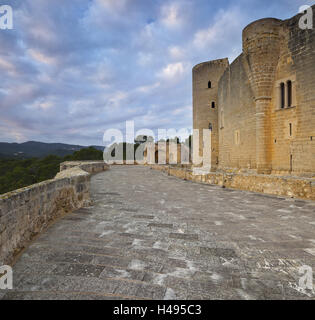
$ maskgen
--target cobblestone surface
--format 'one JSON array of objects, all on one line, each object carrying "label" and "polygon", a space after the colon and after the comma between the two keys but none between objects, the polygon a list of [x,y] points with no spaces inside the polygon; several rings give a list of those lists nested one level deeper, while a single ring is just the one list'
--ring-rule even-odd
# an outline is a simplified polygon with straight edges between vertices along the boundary
[{"label": "cobblestone surface", "polygon": [[198,184],[178,179],[142,166],[114,166],[108,171],[93,176],[91,186],[93,206],[79,210],[59,220],[30,245],[14,266],[14,289],[6,292],[0,290],[0,299],[192,299],[315,299],[311,291],[299,292],[299,268],[305,264],[315,269],[315,202],[288,199],[236,190],[223,189],[217,186]]}]

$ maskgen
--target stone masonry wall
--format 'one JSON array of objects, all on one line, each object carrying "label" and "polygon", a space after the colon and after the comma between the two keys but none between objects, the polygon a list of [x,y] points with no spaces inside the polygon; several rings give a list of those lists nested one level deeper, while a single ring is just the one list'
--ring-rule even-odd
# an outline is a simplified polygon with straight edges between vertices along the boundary
[{"label": "stone masonry wall", "polygon": [[60,171],[62,171],[75,167],[79,167],[83,170],[87,172],[92,174],[104,171],[108,169],[108,165],[102,161],[67,161],[60,164]]},{"label": "stone masonry wall", "polygon": [[61,171],[55,178],[4,194],[0,196],[0,265],[11,263],[16,255],[23,249],[32,238],[46,228],[51,221],[65,214],[88,204],[90,197],[89,193],[90,177],[90,173],[99,172],[108,169],[108,166],[102,162],[76,162],[61,164]]},{"label": "stone masonry wall", "polygon": [[217,172],[213,172],[206,174],[193,174],[193,170],[173,166],[161,165],[151,165],[151,169],[159,170],[173,176],[183,179],[201,183],[214,184],[228,188],[233,188],[243,190],[276,195],[283,196],[292,197],[311,200],[315,200],[315,179],[298,177],[257,174],[235,173]]},{"label": "stone masonry wall", "polygon": [[[272,165],[273,171],[286,172],[292,171],[293,174],[303,174],[308,173],[311,177],[315,170],[315,77],[315,28],[311,30],[301,30],[298,25],[301,14],[296,16],[287,20],[282,23],[282,42],[279,61],[277,68],[271,112],[271,122],[272,128],[271,132],[272,160]],[[281,82],[286,83],[287,79],[292,81],[293,91],[292,103],[291,107],[280,108],[278,99],[279,85]],[[315,26],[315,6],[313,6],[313,25]],[[287,95],[285,98],[287,105]],[[291,135],[290,132],[290,124],[291,126]]]},{"label": "stone masonry wall", "polygon": [[219,85],[219,96],[218,100],[219,112],[219,169],[239,168],[256,169],[256,133],[255,110],[255,105],[254,94],[251,88],[243,63],[243,55],[240,55],[227,69],[221,79]]},{"label": "stone masonry wall", "polygon": [[[292,18],[284,21],[270,18],[258,20],[247,26],[243,31],[243,53],[228,66],[218,81],[217,91],[217,124],[219,140],[218,152],[219,156],[219,162],[218,169],[253,169],[258,173],[267,173],[283,175],[291,174],[295,176],[314,177],[315,169],[315,58],[315,27],[311,30],[303,30],[299,28],[300,13]],[[193,71],[194,87],[194,127],[205,127],[210,118],[202,109],[210,95],[205,89],[199,93],[199,80],[205,88],[207,78],[217,77],[217,71],[210,69],[211,61],[204,65],[197,65]],[[285,107],[280,107],[280,87],[283,82],[286,86],[285,93]],[[288,80],[292,85],[292,92],[291,105],[288,101]],[[204,74],[195,73],[199,68],[203,69]],[[315,14],[313,15],[313,25],[315,26]],[[216,156],[217,152],[212,153]]]},{"label": "stone masonry wall", "polygon": [[[218,60],[210,61],[199,64],[194,67],[192,71],[193,75],[193,128],[199,130],[199,156],[203,158],[203,129],[209,129],[209,124],[211,123],[212,130],[211,141],[211,166],[214,170],[217,166],[219,157],[219,137],[218,114],[218,83],[224,71],[229,65],[228,59],[220,59]],[[208,82],[211,81],[211,87],[208,89]],[[207,162],[205,158],[203,162]]]}]

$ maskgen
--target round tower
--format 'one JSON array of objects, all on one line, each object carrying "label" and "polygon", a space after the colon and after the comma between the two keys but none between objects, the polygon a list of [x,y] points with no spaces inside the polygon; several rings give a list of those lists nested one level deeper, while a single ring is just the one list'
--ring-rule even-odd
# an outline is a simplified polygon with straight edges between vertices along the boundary
[{"label": "round tower", "polygon": [[[199,129],[199,157],[204,157],[203,165],[210,165],[212,169],[216,169],[218,162],[218,157],[219,153],[218,146],[219,142],[218,133],[218,84],[221,77],[229,64],[227,57],[226,59],[222,59],[210,61],[198,64],[192,69],[193,83],[193,129]],[[208,129],[212,130],[211,135],[211,142],[209,146],[204,146],[209,148],[209,150],[205,149],[210,159],[206,160],[203,151],[203,129]],[[195,160],[198,155],[194,154]]]},{"label": "round tower", "polygon": [[271,173],[270,148],[270,118],[269,120],[270,105],[276,70],[279,58],[280,50],[280,32],[281,20],[270,18],[266,18],[254,22],[248,25],[243,31],[243,47],[244,63],[255,97],[256,119],[256,160],[258,173]]}]

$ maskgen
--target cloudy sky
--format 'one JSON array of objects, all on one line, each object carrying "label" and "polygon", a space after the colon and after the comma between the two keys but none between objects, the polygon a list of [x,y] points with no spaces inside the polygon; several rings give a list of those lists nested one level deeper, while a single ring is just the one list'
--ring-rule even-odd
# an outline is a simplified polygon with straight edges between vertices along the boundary
[{"label": "cloudy sky", "polygon": [[14,13],[14,30],[0,30],[0,141],[21,142],[32,140],[47,142],[60,142],[87,145],[95,144],[102,145],[103,132],[110,128],[124,129],[126,120],[134,120],[136,129],[145,128],[155,130],[159,128],[192,128],[191,68],[199,62],[226,57],[231,61],[241,53],[241,31],[246,25],[254,20],[265,17],[288,18],[298,13],[299,6],[315,3],[307,0],[220,0],[22,0],[2,0],[0,4],[10,4]]}]

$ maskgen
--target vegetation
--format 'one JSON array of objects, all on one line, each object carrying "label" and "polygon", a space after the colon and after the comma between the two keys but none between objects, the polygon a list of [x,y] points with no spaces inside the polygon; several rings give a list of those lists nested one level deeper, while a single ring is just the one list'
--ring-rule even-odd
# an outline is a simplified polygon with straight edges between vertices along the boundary
[{"label": "vegetation", "polygon": [[[72,155],[76,151],[87,148],[79,145],[73,145],[58,143],[47,143],[32,141],[22,143],[12,143],[0,142],[0,158],[24,159],[29,158],[42,158],[51,155],[55,155],[60,157],[64,157],[67,155]],[[103,150],[103,148],[99,146],[92,146],[99,150]]]},{"label": "vegetation", "polygon": [[88,147],[90,148],[85,148],[75,152],[71,155],[65,156],[63,159],[63,161],[72,161],[91,160],[103,160],[103,152],[94,148],[95,147]]},{"label": "vegetation", "polygon": [[103,160],[103,152],[92,147],[82,149],[64,157],[59,157],[55,155],[50,155],[44,158],[18,159],[0,159],[0,194],[6,193],[35,183],[54,178],[59,171],[60,162],[67,161],[90,160]]}]

